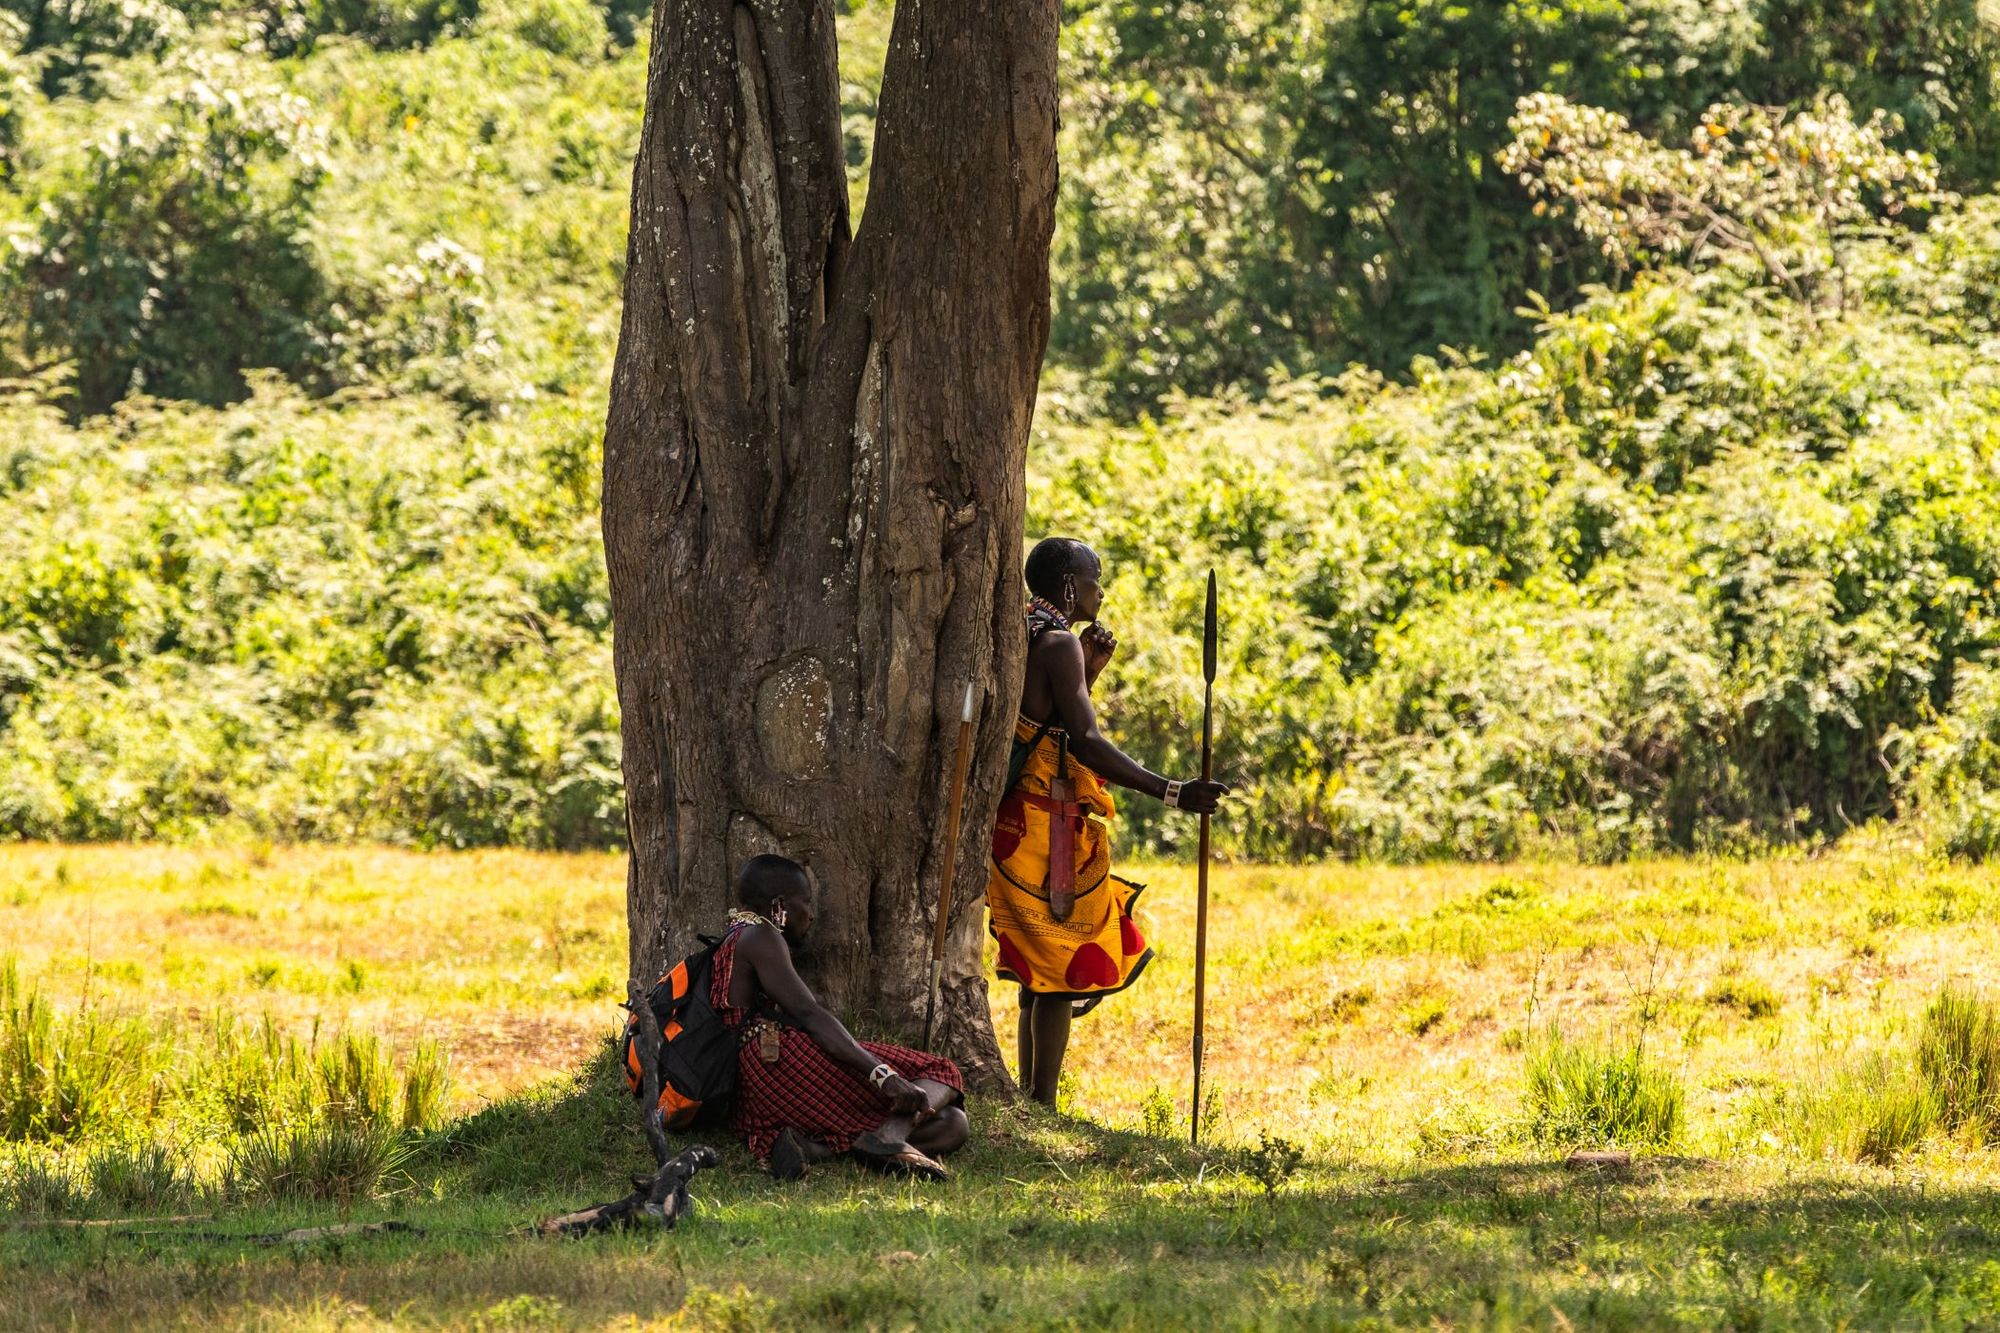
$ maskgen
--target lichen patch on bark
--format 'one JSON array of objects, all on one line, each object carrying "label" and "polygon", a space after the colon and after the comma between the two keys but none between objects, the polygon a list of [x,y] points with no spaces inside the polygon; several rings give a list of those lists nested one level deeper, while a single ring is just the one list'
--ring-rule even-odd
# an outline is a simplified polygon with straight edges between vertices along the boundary
[{"label": "lichen patch on bark", "polygon": [[766,763],[779,774],[802,782],[825,776],[831,697],[825,668],[818,656],[805,655],[784,663],[764,677],[757,690],[755,726]]}]

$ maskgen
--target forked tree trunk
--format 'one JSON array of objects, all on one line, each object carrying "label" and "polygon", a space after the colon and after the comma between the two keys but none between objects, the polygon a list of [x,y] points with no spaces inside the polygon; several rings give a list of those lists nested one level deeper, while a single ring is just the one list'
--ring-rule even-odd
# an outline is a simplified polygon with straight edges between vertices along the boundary
[{"label": "forked tree trunk", "polygon": [[1055,188],[1057,0],[901,0],[884,74],[867,213],[850,243],[831,0],[659,0],[633,200],[624,311],[606,432],[603,506],[631,839],[628,903],[632,971],[643,979],[721,922],[735,866],[754,853],[776,849],[810,864],[821,886],[821,917],[802,967],[830,1005],[911,1037],[921,1025],[951,750],[966,681],[977,682],[982,702],[961,847],[939,1043],[985,1085],[1004,1085],[979,968],[987,839],[1024,660],[1019,569],[1026,437],[1048,326],[1047,267]]}]

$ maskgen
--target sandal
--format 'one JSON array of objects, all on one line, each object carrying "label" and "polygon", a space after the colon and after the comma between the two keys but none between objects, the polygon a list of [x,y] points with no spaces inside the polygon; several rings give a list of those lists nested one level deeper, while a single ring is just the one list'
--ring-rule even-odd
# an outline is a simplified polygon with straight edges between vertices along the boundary
[{"label": "sandal", "polygon": [[804,1142],[795,1128],[787,1127],[780,1130],[767,1157],[767,1165],[773,1177],[780,1180],[791,1181],[802,1179],[806,1174],[808,1159]]},{"label": "sandal", "polygon": [[935,1181],[950,1180],[951,1172],[941,1163],[904,1141],[885,1138],[879,1131],[871,1131],[859,1136],[853,1141],[849,1154],[862,1164],[885,1174]]}]

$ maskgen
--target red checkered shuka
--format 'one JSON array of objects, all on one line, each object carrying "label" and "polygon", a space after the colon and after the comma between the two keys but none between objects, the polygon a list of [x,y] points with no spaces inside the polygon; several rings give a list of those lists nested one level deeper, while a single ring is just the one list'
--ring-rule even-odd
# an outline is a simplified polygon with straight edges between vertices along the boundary
[{"label": "red checkered shuka", "polygon": [[[739,1046],[739,1081],[732,1114],[732,1128],[744,1135],[751,1152],[760,1160],[767,1157],[779,1132],[788,1126],[844,1154],[857,1136],[879,1127],[890,1116],[885,1100],[862,1079],[832,1060],[805,1031],[784,1026],[780,1057],[774,1064],[763,1061],[754,1039]],[[935,1055],[885,1043],[862,1041],[861,1046],[908,1080],[929,1079],[963,1092],[962,1076],[953,1062]],[[713,956],[711,1002],[725,1025],[736,1031],[752,1020],[751,1012],[728,1003],[736,948],[743,926],[732,928]]]}]

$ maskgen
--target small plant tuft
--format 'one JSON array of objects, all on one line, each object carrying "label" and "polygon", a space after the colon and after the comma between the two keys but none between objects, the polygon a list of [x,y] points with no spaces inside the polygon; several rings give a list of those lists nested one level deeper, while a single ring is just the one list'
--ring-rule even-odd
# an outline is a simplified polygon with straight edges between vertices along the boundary
[{"label": "small plant tuft", "polygon": [[99,1147],[87,1157],[84,1172],[91,1202],[121,1210],[150,1210],[184,1204],[194,1193],[194,1185],[170,1147],[156,1142]]},{"label": "small plant tuft", "polygon": [[56,1153],[41,1151],[15,1154],[6,1164],[0,1179],[5,1185],[4,1195],[11,1211],[25,1217],[61,1217],[80,1211],[85,1195],[64,1159]]},{"label": "small plant tuft", "polygon": [[1412,1035],[1419,1037],[1425,1036],[1439,1026],[1447,1015],[1448,1007],[1444,999],[1434,996],[1429,996],[1417,1000],[1405,1010],[1402,1016],[1403,1027]]},{"label": "small plant tuft", "polygon": [[1720,978],[1708,991],[1705,997],[1706,1003],[1714,1007],[1734,1009],[1748,1019],[1761,1019],[1775,1016],[1782,1007],[1781,999],[1771,987],[1757,979],[1738,976]]},{"label": "small plant tuft", "polygon": [[411,1151],[403,1136],[390,1124],[348,1122],[328,1117],[295,1125],[269,1125],[241,1139],[232,1150],[226,1170],[230,1191],[243,1197],[262,1200],[309,1200],[348,1203],[374,1195],[385,1177],[403,1165]]},{"label": "small plant tuft", "polygon": [[1263,1188],[1267,1201],[1275,1198],[1276,1193],[1295,1175],[1303,1161],[1304,1151],[1299,1145],[1283,1137],[1260,1131],[1258,1146],[1248,1153],[1251,1174]]},{"label": "small plant tuft", "polygon": [[1931,1136],[1939,1122],[1938,1100],[1915,1075],[1907,1057],[1877,1054],[1835,1075],[1823,1087],[1807,1091],[1784,1113],[1791,1143],[1812,1155],[1887,1166]]},{"label": "small plant tuft", "polygon": [[83,1138],[132,1111],[143,1109],[156,1090],[166,1045],[141,1019],[117,1017],[89,1001],[68,1012],[58,1012],[37,986],[24,989],[12,958],[0,963],[0,1138],[16,1141],[59,1141]]},{"label": "small plant tuft", "polygon": [[1529,1133],[1536,1141],[1552,1145],[1582,1147],[1663,1145],[1678,1139],[1684,1120],[1685,1093],[1679,1077],[1650,1060],[1638,1043],[1619,1048],[1578,1045],[1553,1032],[1528,1059],[1527,1121]]},{"label": "small plant tuft", "polygon": [[1965,1134],[1976,1143],[1991,1142],[2000,1128],[2000,1008],[1990,999],[1968,988],[1947,984],[1926,1007],[1917,1047],[1916,1074],[1925,1094],[1935,1102],[1940,1125],[1948,1132]]}]

